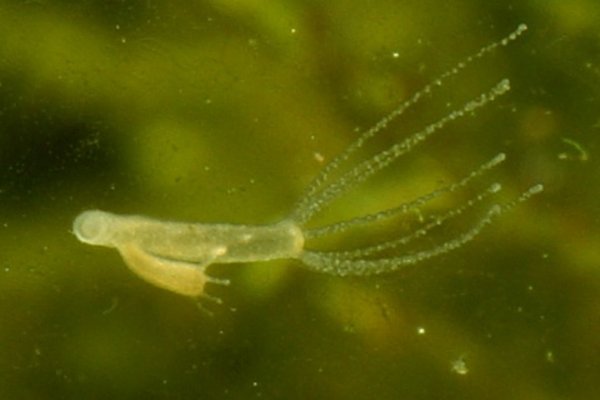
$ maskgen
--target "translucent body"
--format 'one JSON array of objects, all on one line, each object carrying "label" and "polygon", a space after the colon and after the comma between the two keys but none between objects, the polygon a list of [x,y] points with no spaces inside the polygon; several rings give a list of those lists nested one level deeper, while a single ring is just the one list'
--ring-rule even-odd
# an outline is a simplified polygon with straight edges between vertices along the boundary
[{"label": "translucent body", "polygon": [[203,294],[205,282],[225,283],[207,276],[204,269],[212,263],[229,263],[261,261],[283,258],[293,258],[299,255],[303,247],[304,240],[300,229],[290,222],[264,226],[247,226],[243,225],[187,223],[161,221],[141,216],[124,216],[97,210],[82,212],[74,221],[73,230],[78,239],[84,243],[116,248],[130,268],[144,279],[158,286],[189,296],[199,296]]},{"label": "translucent body", "polygon": [[408,251],[395,255],[383,254],[424,237],[433,230],[501,191],[500,183],[493,183],[486,189],[459,206],[423,220],[420,226],[404,235],[373,245],[346,250],[318,251],[307,248],[306,242],[366,225],[373,224],[418,211],[429,202],[445,194],[458,191],[504,161],[506,156],[501,152],[457,181],[432,191],[393,208],[324,226],[307,228],[306,224],[332,201],[386,167],[453,121],[469,114],[507,92],[510,88],[509,80],[504,79],[482,94],[395,144],[367,159],[342,168],[357,150],[408,108],[415,104],[450,77],[459,73],[471,63],[500,46],[504,46],[527,30],[524,24],[506,37],[483,48],[426,86],[357,138],[349,147],[327,164],[309,185],[287,218],[278,224],[261,226],[191,223],[162,221],[140,216],[122,216],[98,210],[87,211],[79,215],[74,222],[73,230],[78,239],[85,243],[116,248],[132,271],[153,284],[184,295],[195,297],[208,297],[205,292],[206,283],[228,284],[226,280],[215,279],[207,274],[206,269],[210,264],[262,261],[287,258],[299,259],[308,269],[335,275],[366,275],[390,272],[454,250],[472,240],[498,216],[543,190],[540,184],[532,186],[515,199],[507,203],[491,205],[485,214],[468,229],[458,233],[450,240],[416,251]]}]

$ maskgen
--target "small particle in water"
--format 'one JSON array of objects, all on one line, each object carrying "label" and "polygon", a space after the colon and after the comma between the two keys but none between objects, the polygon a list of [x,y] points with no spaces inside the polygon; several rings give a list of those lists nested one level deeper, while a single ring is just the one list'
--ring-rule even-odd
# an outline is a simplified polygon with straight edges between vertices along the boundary
[{"label": "small particle in water", "polygon": [[562,152],[558,154],[558,160],[574,161],[578,161],[585,162],[589,160],[589,154],[585,148],[579,143],[572,139],[568,138],[562,138],[562,142],[574,149],[575,154],[568,152]]},{"label": "small particle in water", "polygon": [[110,313],[116,309],[119,303],[119,298],[115,296],[115,297],[112,298],[112,301],[109,307],[103,311],[102,310],[102,315],[106,315]]},{"label": "small particle in water", "polygon": [[469,371],[465,361],[465,355],[461,355],[458,359],[452,361],[451,366],[452,371],[459,375],[466,375]]},{"label": "small particle in water", "polygon": [[426,333],[426,329],[423,327],[418,327],[417,330],[418,335],[424,335]]}]

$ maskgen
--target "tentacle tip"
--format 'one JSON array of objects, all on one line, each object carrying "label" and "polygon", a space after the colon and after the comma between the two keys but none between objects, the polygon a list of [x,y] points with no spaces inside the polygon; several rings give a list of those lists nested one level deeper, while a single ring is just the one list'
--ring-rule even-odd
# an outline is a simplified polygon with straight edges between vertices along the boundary
[{"label": "tentacle tip", "polygon": [[493,161],[494,163],[498,163],[503,162],[506,158],[506,154],[502,152],[501,152],[494,157]]},{"label": "tentacle tip", "polygon": [[201,294],[201,299],[204,299],[219,305],[223,304],[223,302],[221,298],[204,293]]},{"label": "tentacle tip", "polygon": [[499,82],[495,88],[499,94],[502,94],[509,90],[510,90],[510,79],[506,78],[504,78]]},{"label": "tentacle tip", "polygon": [[501,191],[502,190],[502,186],[501,184],[496,182],[491,185],[489,189],[490,193],[497,193]]},{"label": "tentacle tip", "polygon": [[528,193],[533,194],[531,195],[541,193],[544,189],[544,185],[542,184],[537,184],[533,186],[528,190]]}]

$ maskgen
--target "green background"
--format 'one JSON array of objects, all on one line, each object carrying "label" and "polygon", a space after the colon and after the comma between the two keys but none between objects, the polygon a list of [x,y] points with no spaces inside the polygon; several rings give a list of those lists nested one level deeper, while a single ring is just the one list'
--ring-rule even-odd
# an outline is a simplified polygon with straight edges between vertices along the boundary
[{"label": "green background", "polygon": [[[0,391],[1,399],[169,399],[324,398],[347,399],[593,399],[600,395],[600,171],[598,163],[600,124],[600,3],[595,0],[457,1],[445,2],[429,0],[241,1],[4,1],[0,1]],[[493,103],[437,133],[427,143],[333,205],[312,226],[388,207],[458,179],[499,152],[506,152],[508,161],[456,196],[448,196],[422,213],[455,207],[494,180],[504,184],[503,202],[539,181],[547,190],[496,221],[475,241],[453,253],[386,275],[367,278],[338,278],[305,270],[297,260],[209,267],[212,275],[232,279],[229,288],[211,287],[208,292],[225,300],[209,317],[197,309],[193,301],[150,286],[130,273],[115,250],[81,245],[70,231],[73,218],[81,211],[92,208],[175,220],[261,224],[284,219],[305,186],[324,164],[402,100],[470,54],[513,31],[521,22],[530,26],[524,37],[469,67],[391,125],[361,155],[384,149],[508,77],[513,89]],[[478,220],[485,205],[421,241],[423,249],[452,238]],[[374,234],[363,232],[327,245],[345,249]],[[394,227],[410,231],[415,217]],[[399,254],[417,250],[411,244]]]}]

